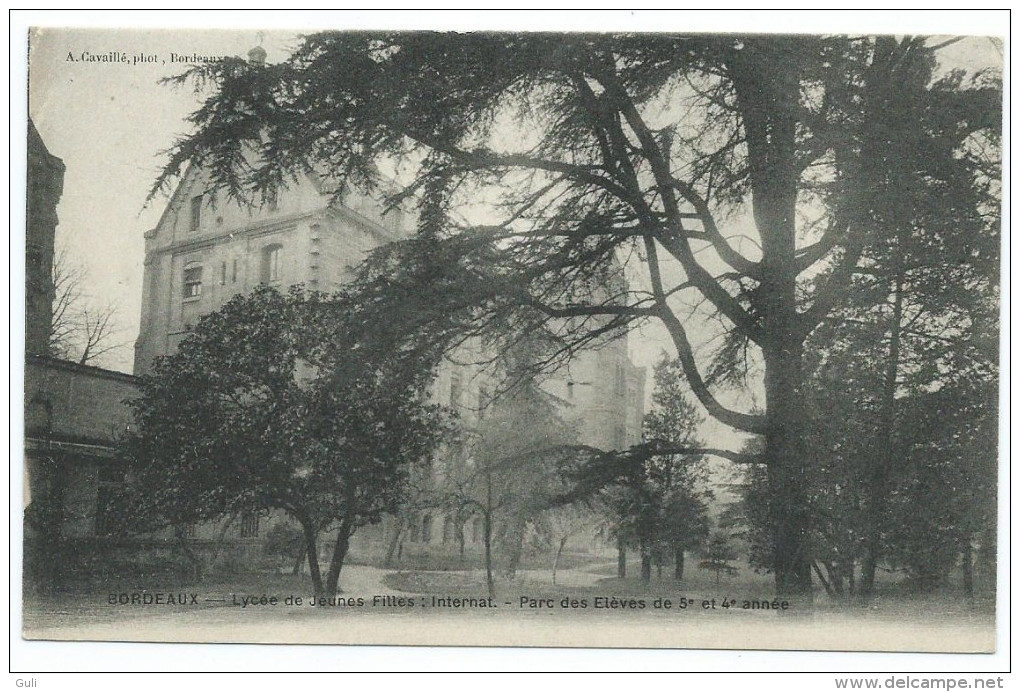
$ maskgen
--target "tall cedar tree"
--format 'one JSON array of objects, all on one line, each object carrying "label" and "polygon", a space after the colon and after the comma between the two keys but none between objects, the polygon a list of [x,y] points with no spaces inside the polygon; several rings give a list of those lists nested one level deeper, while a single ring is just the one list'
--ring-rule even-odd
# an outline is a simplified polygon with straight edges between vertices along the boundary
[{"label": "tall cedar tree", "polygon": [[[297,174],[312,171],[340,195],[347,184],[376,187],[380,161],[400,161],[413,179],[403,197],[443,189],[451,208],[486,202],[493,216],[486,225],[457,222],[438,234],[415,238],[377,255],[374,266],[419,306],[418,319],[508,338],[544,331],[560,344],[545,366],[642,321],[657,320],[668,330],[690,388],[711,416],[739,430],[764,436],[778,592],[803,593],[811,588],[805,472],[810,463],[803,406],[805,340],[845,298],[866,250],[893,232],[880,222],[866,193],[874,185],[867,162],[888,143],[877,125],[899,106],[897,97],[923,98],[928,111],[940,116],[923,123],[901,122],[918,152],[961,145],[971,134],[1000,126],[1001,89],[931,82],[914,64],[934,53],[922,40],[856,37],[322,33],[308,36],[283,64],[250,64],[236,58],[197,66],[177,80],[211,88],[211,97],[190,117],[196,131],[177,143],[155,189],[163,188],[191,162],[210,171],[212,186],[240,199],[269,195]],[[690,332],[705,325],[686,318],[689,299],[710,305],[730,340],[762,361],[763,414],[742,412],[723,403],[695,356]],[[750,208],[751,242],[739,245],[725,223],[741,208]],[[426,273],[441,281],[412,286],[423,274],[423,256],[435,259]],[[941,173],[934,168],[921,184],[938,185]]]}]

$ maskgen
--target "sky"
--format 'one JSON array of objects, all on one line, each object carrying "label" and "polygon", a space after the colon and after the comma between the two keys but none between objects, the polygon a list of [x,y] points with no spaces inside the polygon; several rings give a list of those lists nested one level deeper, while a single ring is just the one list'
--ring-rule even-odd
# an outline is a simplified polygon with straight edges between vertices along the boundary
[{"label": "sky", "polygon": [[[254,45],[263,45],[270,62],[283,61],[298,40],[298,31],[258,31],[259,26],[281,26],[270,16],[247,16],[243,22],[234,14],[230,24],[250,24],[252,28],[238,30],[57,28],[39,28],[31,31],[28,111],[50,152],[63,160],[67,168],[63,194],[58,207],[57,245],[88,270],[87,290],[94,298],[117,305],[120,330],[116,338],[125,344],[102,364],[130,373],[140,314],[145,231],[155,226],[168,198],[164,193],[147,202],[148,193],[174,139],[187,131],[186,116],[200,104],[197,95],[187,88],[173,88],[159,83],[160,79],[180,73],[187,65],[175,56],[208,55],[245,55]],[[1001,62],[1001,47],[986,38],[974,38],[946,47],[941,54],[946,63],[975,67]],[[631,336],[631,355],[638,365],[650,366],[669,343],[665,333],[653,328]],[[403,14],[374,19],[376,26],[399,25],[403,28],[422,26]],[[561,28],[604,28],[584,22],[575,14]],[[355,26],[374,26],[362,16],[344,15]],[[613,29],[635,18],[633,13],[624,13]],[[474,28],[500,28],[500,22],[482,22]],[[458,25],[459,15],[433,28]],[[675,12],[668,17],[680,29]],[[665,28],[671,25],[652,22],[653,27]],[[553,28],[554,22],[532,28]],[[334,22],[330,25],[340,29],[347,25]]]},{"label": "sky", "polygon": [[[88,293],[116,303],[121,330],[117,338],[128,345],[110,356],[106,366],[130,372],[140,315],[144,244],[143,233],[157,223],[168,198],[162,193],[147,203],[147,196],[165,158],[162,154],[187,127],[185,118],[199,103],[193,91],[159,84],[161,78],[181,73],[188,64],[173,62],[175,55],[242,55],[261,42],[272,60],[283,60],[296,37],[292,34],[215,31],[195,32],[39,29],[30,36],[29,114],[51,153],[65,161],[64,191],[58,206],[57,246],[66,248],[71,259],[88,267]],[[127,57],[128,62],[87,62],[82,55],[108,57],[112,53]],[[155,56],[156,62],[134,62],[137,56],[147,60]]]}]

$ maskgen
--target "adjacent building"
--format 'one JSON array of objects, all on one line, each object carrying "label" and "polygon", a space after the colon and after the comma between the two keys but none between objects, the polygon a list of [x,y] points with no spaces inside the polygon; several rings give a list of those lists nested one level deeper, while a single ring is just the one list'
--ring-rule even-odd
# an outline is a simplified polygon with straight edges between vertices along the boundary
[{"label": "adjacent building", "polygon": [[49,152],[31,120],[28,131],[26,263],[25,455],[24,480],[26,586],[30,588],[62,575],[69,575],[106,551],[119,532],[115,516],[116,497],[125,479],[123,467],[116,461],[115,444],[130,425],[131,413],[125,401],[137,395],[134,376],[51,357],[49,351],[52,322],[54,238],[58,220],[56,210],[63,189],[64,163]]},{"label": "adjacent building", "polygon": [[48,151],[33,122],[28,120],[27,158],[26,261],[26,353],[35,355],[48,354],[53,303],[55,291],[52,279],[55,231],[58,224],[56,208],[63,191],[65,167],[62,161]]}]

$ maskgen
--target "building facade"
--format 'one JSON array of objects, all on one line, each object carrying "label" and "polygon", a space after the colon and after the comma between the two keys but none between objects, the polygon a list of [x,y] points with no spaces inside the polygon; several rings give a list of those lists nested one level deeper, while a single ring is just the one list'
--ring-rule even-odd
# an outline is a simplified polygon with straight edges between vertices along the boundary
[{"label": "building facade", "polygon": [[203,314],[215,311],[235,295],[247,293],[260,283],[283,288],[300,283],[312,290],[331,291],[352,278],[352,271],[372,248],[400,238],[405,220],[398,210],[383,216],[381,207],[366,196],[350,193],[341,204],[334,204],[311,175],[298,184],[280,192],[275,203],[252,209],[207,195],[208,179],[194,168],[185,175],[156,226],[146,234],[140,334],[136,343],[134,373],[146,374],[156,356],[171,353]]},{"label": "building facade", "polygon": [[[381,202],[352,190],[338,202],[310,174],[280,191],[274,203],[251,208],[206,194],[210,181],[194,167],[184,175],[156,226],[147,232],[141,325],[135,351],[135,373],[149,373],[154,357],[171,353],[203,315],[216,310],[233,297],[263,284],[284,288],[296,284],[328,292],[352,279],[354,270],[372,249],[409,235],[415,220],[397,208],[385,212]],[[580,355],[565,368],[544,381],[541,387],[562,404],[563,417],[573,422],[584,444],[604,449],[619,449],[640,442],[646,373],[629,360],[625,337]],[[433,386],[435,401],[456,408],[465,427],[472,428],[483,414],[488,393],[494,390],[483,367],[466,364],[479,359],[463,353],[442,365]],[[451,543],[450,517],[426,511],[404,523],[407,539],[425,545]],[[382,525],[359,530],[352,542],[352,552],[383,552],[396,523],[386,520]],[[271,517],[260,525],[236,526],[230,531],[249,539],[264,535],[279,518]],[[467,527],[467,544],[480,544],[481,538],[473,524]],[[198,540],[218,534],[217,527],[198,527]]]}]

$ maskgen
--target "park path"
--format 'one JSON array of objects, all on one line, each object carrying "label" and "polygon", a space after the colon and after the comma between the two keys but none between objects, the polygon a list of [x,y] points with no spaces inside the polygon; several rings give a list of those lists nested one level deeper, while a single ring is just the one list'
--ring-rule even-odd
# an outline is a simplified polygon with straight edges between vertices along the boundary
[{"label": "park path", "polygon": [[[26,639],[109,641],[363,644],[456,645],[608,646],[836,650],[992,651],[995,645],[994,621],[989,619],[925,617],[921,612],[905,618],[864,617],[847,613],[806,613],[778,619],[774,613],[727,613],[720,611],[649,612],[587,611],[582,613],[523,611],[512,609],[436,609],[426,606],[425,597],[394,590],[383,582],[393,570],[354,565],[345,567],[341,582],[343,599],[365,598],[365,608],[339,604],[324,606],[237,607],[229,602],[230,594],[206,593],[202,596],[225,597],[223,604],[179,609],[94,607],[71,616],[51,612],[30,618],[24,630]],[[602,577],[590,568],[559,571],[557,583],[566,586],[592,586]],[[530,570],[520,576],[537,584],[550,584],[549,570]],[[372,596],[395,596],[415,604],[371,606]]]},{"label": "park path", "polygon": [[349,565],[344,567],[341,574],[340,585],[341,592],[345,595],[364,596],[396,594],[400,593],[383,583],[385,576],[394,572],[396,570],[356,565]]}]

